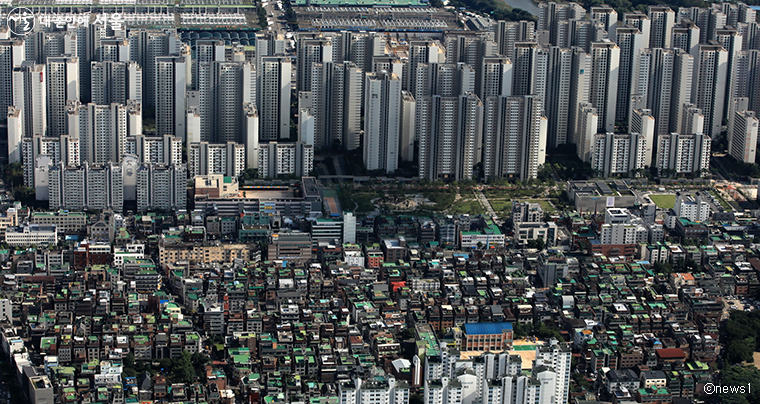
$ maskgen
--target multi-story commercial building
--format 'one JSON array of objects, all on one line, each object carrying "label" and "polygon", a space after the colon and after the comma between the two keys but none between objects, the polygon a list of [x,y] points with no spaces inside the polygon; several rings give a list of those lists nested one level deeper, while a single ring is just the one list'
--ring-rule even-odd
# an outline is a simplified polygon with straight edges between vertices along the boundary
[{"label": "multi-story commercial building", "polygon": [[4,242],[11,246],[29,246],[33,245],[44,246],[57,243],[58,238],[56,226],[54,225],[42,225],[33,224],[16,227],[10,227],[6,229],[4,237]]},{"label": "multi-story commercial building", "polygon": [[50,212],[33,212],[30,219],[31,223],[42,225],[55,225],[58,232],[69,234],[76,234],[84,232],[87,228],[87,214],[80,212],[72,212],[61,210],[62,211]]},{"label": "multi-story commercial building", "polygon": [[272,234],[270,242],[268,246],[268,255],[268,260],[306,261],[311,260],[312,256],[312,241],[310,233],[292,232],[281,232]]}]

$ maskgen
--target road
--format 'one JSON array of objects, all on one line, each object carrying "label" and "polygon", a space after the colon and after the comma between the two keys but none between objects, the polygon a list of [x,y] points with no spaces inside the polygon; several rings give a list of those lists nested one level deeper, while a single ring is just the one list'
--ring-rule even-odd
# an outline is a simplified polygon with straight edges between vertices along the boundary
[{"label": "road", "polygon": [[280,17],[284,15],[284,10],[278,10],[276,6],[277,0],[273,0],[268,2],[268,4],[264,8],[266,12],[268,21],[272,21],[274,23],[269,27],[271,27],[271,31],[278,32],[284,31],[285,29],[284,25],[281,22]]},{"label": "road", "polygon": [[488,200],[482,191],[480,187],[476,189],[476,196],[480,203],[485,209],[487,214],[490,215],[495,222],[500,225],[503,224],[503,220],[500,219]]}]

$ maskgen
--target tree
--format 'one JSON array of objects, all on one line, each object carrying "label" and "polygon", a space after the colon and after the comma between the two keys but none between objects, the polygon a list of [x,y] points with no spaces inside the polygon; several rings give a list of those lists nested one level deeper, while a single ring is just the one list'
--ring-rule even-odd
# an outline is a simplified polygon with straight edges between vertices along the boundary
[{"label": "tree", "polygon": [[734,364],[748,362],[753,362],[753,354],[755,346],[755,337],[748,337],[744,339],[733,340],[728,344],[726,357],[729,362]]},{"label": "tree", "polygon": [[135,357],[133,353],[130,353],[125,357],[124,362],[124,367],[127,368],[134,368],[135,366]]},{"label": "tree", "polygon": [[183,351],[177,360],[172,360],[171,371],[173,381],[181,383],[192,384],[195,380],[195,370],[191,358],[191,354],[187,351]]}]

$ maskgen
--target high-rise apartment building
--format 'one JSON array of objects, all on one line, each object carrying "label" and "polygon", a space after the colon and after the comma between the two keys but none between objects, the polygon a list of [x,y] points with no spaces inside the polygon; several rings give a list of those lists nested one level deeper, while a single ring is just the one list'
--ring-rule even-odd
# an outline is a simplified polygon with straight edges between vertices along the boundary
[{"label": "high-rise apartment building", "polygon": [[758,128],[759,122],[754,111],[747,111],[749,100],[746,98],[735,98],[731,105],[728,129],[728,153],[737,160],[747,163],[755,163],[755,158],[757,150],[758,138]]},{"label": "high-rise apartment building", "polygon": [[513,96],[509,97],[500,97],[496,100],[490,99],[485,103],[487,108],[484,112],[484,145],[483,170],[486,178],[514,178],[522,180],[536,178],[539,166],[544,163],[545,157],[548,124],[546,118],[542,116],[542,103],[540,98],[533,96]]},{"label": "high-rise apartment building", "polygon": [[678,49],[657,49],[643,49],[639,60],[638,73],[634,78],[633,89],[635,94],[643,99],[644,104],[643,108],[650,109],[655,120],[657,134],[678,132],[683,123],[683,104],[690,102],[692,91],[693,69],[694,58],[684,50]]},{"label": "high-rise apartment building", "polygon": [[290,132],[291,71],[290,57],[262,57],[259,76],[262,81],[258,91],[260,101],[257,106],[260,119],[260,141],[275,141],[289,138]]},{"label": "high-rise apartment building", "polygon": [[692,103],[702,110],[705,120],[705,131],[711,138],[720,135],[723,120],[725,103],[725,86],[727,82],[729,53],[721,45],[713,44],[700,44],[696,57],[692,91]]},{"label": "high-rise apartment building", "polygon": [[614,132],[615,128],[615,124],[617,101],[617,85],[620,71],[619,67],[620,63],[620,48],[613,42],[607,41],[605,42],[596,42],[592,43],[590,52],[592,69],[590,83],[590,91],[589,102],[596,108],[599,117],[598,124],[598,128],[600,132]]},{"label": "high-rise apartment building", "polygon": [[187,188],[187,169],[184,164],[176,165],[154,164],[142,164],[137,168],[136,179],[136,190],[137,208],[140,211],[151,210],[173,210],[186,208]]},{"label": "high-rise apartment building", "polygon": [[641,31],[637,28],[631,27],[621,27],[615,30],[616,36],[616,43],[620,49],[619,68],[617,87],[616,121],[627,121],[630,114],[630,101],[633,88],[632,86],[634,73],[638,63],[639,56],[641,51],[646,48],[645,38]]},{"label": "high-rise apartment building", "polygon": [[156,123],[156,134],[160,136],[169,135],[186,137],[186,109],[187,81],[191,78],[186,75],[191,62],[188,53],[180,56],[156,56],[155,63],[154,100]]},{"label": "high-rise apartment building", "polygon": [[58,209],[82,210],[87,209],[110,209],[118,212],[122,211],[124,198],[123,193],[123,183],[121,165],[117,164],[94,165],[84,164],[77,166],[65,166],[62,162],[49,167],[48,174],[49,196],[49,209]]},{"label": "high-rise apartment building", "polygon": [[591,162],[592,168],[602,176],[607,177],[617,175],[629,176],[632,172],[644,168],[647,145],[646,144],[646,138],[636,133],[626,134],[607,133],[594,135],[594,147]]},{"label": "high-rise apartment building", "polygon": [[307,107],[314,118],[314,145],[316,149],[328,149],[335,145],[340,145],[349,151],[359,148],[360,144],[363,71],[352,62],[328,62],[312,64],[311,69],[312,73],[310,94],[308,95],[311,105],[300,107]]},{"label": "high-rise apartment building", "polygon": [[13,69],[12,83],[13,87],[13,105],[20,110],[22,117],[22,130],[24,135],[45,135],[47,132],[47,87],[46,70],[45,65],[34,64],[25,62],[22,65]]},{"label": "high-rise apartment building", "polygon": [[672,39],[671,34],[676,21],[676,16],[673,10],[666,6],[649,6],[648,11],[648,16],[651,24],[650,39],[648,48],[652,49],[657,48],[670,48]]},{"label": "high-rise apartment building", "polygon": [[201,141],[234,142],[242,141],[243,104],[256,101],[256,71],[253,65],[247,62],[234,62],[212,61],[210,62],[197,62],[199,74],[198,81],[198,102],[200,117],[200,137]]},{"label": "high-rise apartment building", "polygon": [[131,61],[126,62],[116,61],[106,61],[102,62],[92,62],[90,72],[92,82],[91,91],[91,102],[100,105],[107,105],[113,103],[126,104],[128,100],[133,100],[138,102],[142,102],[143,85],[142,68],[137,62]]},{"label": "high-rise apartment building", "polygon": [[515,50],[515,44],[519,42],[534,42],[536,39],[536,30],[534,21],[498,21],[494,27],[495,39],[498,49],[498,54],[512,58]]},{"label": "high-rise apartment building", "polygon": [[26,58],[25,51],[25,41],[18,39],[0,39],[0,114],[5,115],[9,106],[14,105],[14,97],[13,74],[14,68],[22,64]]},{"label": "high-rise apartment building", "polygon": [[[127,38],[129,42],[129,60],[135,61],[142,67],[143,73],[143,99],[146,109],[152,111],[155,106],[156,99],[157,81],[157,77],[168,74],[166,72],[158,73],[156,59],[158,57],[167,56],[178,53],[180,49],[180,41],[175,31],[167,30],[153,30],[142,29],[129,31]],[[161,87],[162,91],[166,88]]]},{"label": "high-rise apartment building", "polygon": [[76,102],[70,102],[67,111],[67,122],[68,134],[80,140],[81,161],[95,164],[118,163],[126,152],[127,137],[139,134],[142,129],[140,120],[129,120],[134,108],[140,106],[117,104],[103,105],[89,104],[83,105]]},{"label": "high-rise apartment building", "polygon": [[691,174],[702,175],[709,167],[711,144],[711,140],[709,136],[700,133],[694,134],[685,134],[674,133],[670,134],[660,135],[656,138],[658,143],[657,148],[656,159],[653,163],[658,169],[660,175],[664,176],[686,174]]},{"label": "high-rise apartment building", "polygon": [[398,167],[401,120],[401,82],[398,76],[384,72],[366,74],[364,89],[364,131],[363,160],[367,170],[382,170],[388,173],[395,171]]},{"label": "high-rise apartment building", "polygon": [[258,168],[258,175],[262,178],[274,178],[282,176],[293,176],[300,177],[309,175],[313,169],[314,153],[313,145],[306,144],[302,142],[287,143],[269,142],[260,145],[257,150]]},{"label": "high-rise apartment building", "polygon": [[183,143],[181,138],[168,135],[161,137],[148,137],[141,134],[137,134],[127,137],[126,142],[126,154],[135,156],[140,163],[169,164],[173,164],[177,165],[182,163],[183,159],[182,153]]},{"label": "high-rise apartment building", "polygon": [[48,57],[46,64],[47,94],[47,116],[48,134],[52,136],[60,136],[66,134],[66,126],[67,104],[70,101],[77,101],[80,99],[79,86],[79,61],[76,57],[70,56],[63,56],[59,57]]},{"label": "high-rise apartment building", "polygon": [[243,172],[245,168],[245,146],[234,142],[228,142],[225,144],[210,144],[206,142],[188,144],[189,151],[188,166],[189,173],[191,177],[202,175],[220,174],[225,176],[236,177],[240,176]]},{"label": "high-rise apartment building", "polygon": [[298,36],[297,63],[296,73],[297,77],[297,91],[311,91],[312,87],[312,72],[313,66],[317,63],[333,62],[333,38],[319,34],[302,34]]}]

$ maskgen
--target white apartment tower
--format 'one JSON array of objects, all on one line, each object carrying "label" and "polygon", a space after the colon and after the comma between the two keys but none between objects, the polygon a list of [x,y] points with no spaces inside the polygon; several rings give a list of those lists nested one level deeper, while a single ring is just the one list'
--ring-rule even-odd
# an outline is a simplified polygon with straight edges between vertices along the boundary
[{"label": "white apartment tower", "polygon": [[159,56],[155,58],[155,66],[154,71],[156,75],[153,94],[155,95],[154,103],[156,115],[156,134],[160,136],[171,135],[186,138],[186,107],[187,85],[187,69],[191,61],[188,55],[180,56]]},{"label": "white apartment tower", "polygon": [[548,124],[546,118],[542,116],[542,102],[538,97],[530,96],[498,97],[498,100],[489,99],[486,103],[487,109],[484,113],[484,147],[483,167],[486,178],[516,178],[521,180],[536,178],[539,166],[544,163],[545,157]]},{"label": "white apartment tower", "polygon": [[147,137],[141,134],[137,134],[127,138],[126,147],[126,153],[136,157],[138,162],[142,163],[181,164],[183,159],[182,152],[183,143],[181,138],[168,135],[161,137]]},{"label": "white apartment tower", "polygon": [[41,65],[29,63],[23,63],[22,65],[13,69],[13,105],[21,110],[23,125],[23,133],[26,135],[45,135],[47,132],[47,87],[46,70],[45,65]]},{"label": "white apartment tower", "polygon": [[633,87],[632,87],[635,70],[638,64],[639,55],[642,50],[646,48],[645,38],[641,31],[633,27],[622,27],[615,30],[616,36],[616,42],[620,49],[620,56],[617,92],[616,121],[627,121],[630,113],[630,101]]},{"label": "white apartment tower", "polygon": [[236,177],[240,176],[243,172],[245,168],[245,146],[234,142],[228,142],[225,144],[210,144],[207,142],[201,142],[197,143],[192,143],[188,146],[189,150],[188,167],[189,173],[191,177],[202,175],[220,174],[225,176]]},{"label": "white apartment tower", "polygon": [[522,20],[523,21],[498,21],[494,27],[495,39],[498,51],[498,55],[513,57],[515,49],[515,44],[519,42],[534,42],[536,38],[535,22]]},{"label": "white apartment tower", "polygon": [[651,21],[647,15],[640,12],[636,11],[631,13],[623,13],[622,26],[633,27],[637,28],[642,34],[644,39],[645,47],[648,48],[650,43]]},{"label": "white apartment tower", "polygon": [[646,152],[646,139],[642,136],[636,133],[628,134],[621,134],[608,133],[604,134],[597,134],[594,138],[594,147],[591,161],[591,165],[594,170],[604,176],[622,175],[627,176],[634,170],[643,169],[645,165],[644,161]]},{"label": "white apartment tower", "polygon": [[142,86],[143,82],[142,73],[142,67],[134,61],[123,62],[119,61],[105,61],[103,62],[92,62],[91,67],[91,78],[92,82],[91,91],[91,102],[100,105],[107,105],[113,103],[118,103],[126,105],[128,100],[133,100],[138,102],[142,102]]},{"label": "white apartment tower", "polygon": [[241,125],[243,121],[243,104],[256,101],[256,71],[251,63],[239,62],[212,61],[212,62],[197,62],[199,72],[198,83],[201,140],[222,142],[243,140],[241,134]]},{"label": "white apartment tower", "polygon": [[551,47],[549,51],[550,55],[547,74],[547,92],[550,96],[545,100],[545,109],[548,122],[547,146],[552,147],[571,142],[575,130],[578,114],[579,104],[588,102],[590,58],[580,47],[568,48]]},{"label": "white apartment tower", "polygon": [[729,154],[737,160],[747,163],[755,163],[755,158],[757,150],[758,138],[758,128],[759,122],[754,111],[747,111],[748,103],[748,98],[736,98],[732,104],[729,124],[728,135],[729,142],[728,149]]},{"label": "white apartment tower", "polygon": [[48,133],[52,136],[60,136],[66,134],[66,111],[68,101],[77,101],[80,99],[79,88],[79,62],[76,57],[68,56],[61,57],[49,57],[46,64],[47,92],[47,97]]},{"label": "white apartment tower", "polygon": [[261,84],[257,93],[260,94],[260,101],[258,105],[258,111],[260,119],[260,141],[275,141],[289,138],[290,130],[291,67],[290,57],[263,57],[260,67],[261,71],[259,75],[261,79]]},{"label": "white apartment tower", "polygon": [[687,134],[671,133],[673,134],[659,135],[657,139],[658,144],[657,148],[656,161],[652,163],[657,167],[660,175],[664,176],[668,175],[691,174],[701,175],[705,170],[709,170],[710,155],[711,147],[711,140],[709,136],[700,133],[692,134]]},{"label": "white apartment tower", "polygon": [[166,210],[185,209],[186,205],[187,179],[187,170],[185,164],[175,165],[153,164],[141,164],[137,169],[136,188],[137,208],[139,211],[152,210]]},{"label": "white apartment tower", "polygon": [[313,145],[306,144],[302,142],[287,143],[271,142],[261,144],[257,150],[258,174],[260,178],[273,178],[281,176],[294,176],[299,177],[308,176],[313,169],[314,151]]},{"label": "white apartment tower", "polygon": [[361,118],[363,73],[353,62],[334,62],[315,63],[311,65],[312,78],[309,98],[312,102],[310,106],[311,112],[314,118],[314,146],[318,149],[326,149],[338,144],[348,150],[354,150],[360,147]]},{"label": "white apartment tower", "polygon": [[590,51],[592,68],[592,74],[590,82],[590,93],[589,102],[596,108],[599,117],[598,128],[599,132],[614,132],[617,101],[617,86],[619,73],[620,55],[620,48],[613,42],[608,41],[604,42],[592,42]]},{"label": "white apartment tower", "polygon": [[[298,36],[297,63],[297,67],[296,71],[297,77],[297,91],[312,91],[312,72],[313,66],[317,63],[333,62],[333,38],[329,37],[325,37],[320,34],[303,34]],[[343,61],[334,61],[338,63]]]},{"label": "white apartment tower", "polygon": [[632,111],[629,123],[629,131],[640,135],[641,139],[644,140],[646,147],[643,158],[643,162],[644,166],[651,166],[652,162],[655,144],[655,131],[656,121],[649,110],[643,109],[645,110],[636,110]]},{"label": "white apartment tower", "polygon": [[512,95],[518,96],[529,95],[534,95],[539,96],[543,100],[546,93],[546,75],[549,56],[548,51],[536,43],[530,42],[520,42],[515,44],[515,49],[513,59],[513,74]]},{"label": "white apartment tower", "polygon": [[464,180],[473,178],[473,168],[477,161],[476,152],[481,149],[479,140],[483,130],[483,104],[474,92],[456,97],[444,97],[437,95],[433,96],[430,102],[430,119],[429,130],[420,140],[419,159],[420,163],[419,172],[420,178],[433,180],[438,179],[447,179]]},{"label": "white apartment tower", "polygon": [[9,106],[14,105],[14,87],[12,84],[12,75],[15,67],[21,66],[25,59],[25,41],[18,39],[0,39],[0,113],[5,114]]},{"label": "white apartment tower", "polygon": [[367,170],[382,170],[388,173],[395,171],[398,167],[401,118],[401,82],[398,76],[384,72],[366,74],[364,90],[364,108],[365,112],[364,129],[363,160]]},{"label": "white apartment tower", "polygon": [[729,56],[727,50],[720,45],[710,44],[700,44],[696,58],[692,92],[692,103],[702,110],[705,120],[705,131],[711,138],[720,135],[724,110],[725,86],[727,82]]},{"label": "white apartment tower", "polygon": [[694,58],[684,50],[678,49],[658,49],[642,49],[636,76],[633,83],[635,94],[644,100],[645,108],[651,110],[656,123],[656,134],[664,134],[679,131],[683,120],[683,105],[691,101]]},{"label": "white apartment tower", "polygon": [[676,16],[673,10],[666,6],[649,6],[648,11],[648,16],[651,23],[650,39],[648,48],[652,49],[657,48],[671,48],[671,33],[676,21]]},{"label": "white apartment tower", "polygon": [[157,79],[158,79],[156,57],[167,56],[178,53],[180,49],[180,42],[175,31],[149,30],[141,29],[139,30],[130,30],[127,37],[129,44],[129,60],[135,61],[143,68],[143,100],[146,108],[150,109],[155,108]]}]

